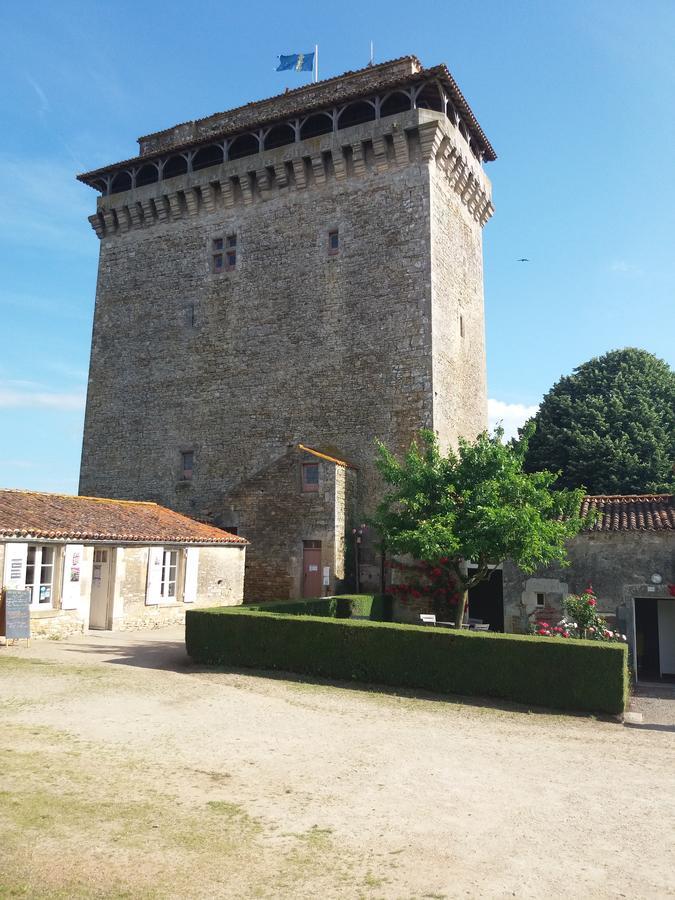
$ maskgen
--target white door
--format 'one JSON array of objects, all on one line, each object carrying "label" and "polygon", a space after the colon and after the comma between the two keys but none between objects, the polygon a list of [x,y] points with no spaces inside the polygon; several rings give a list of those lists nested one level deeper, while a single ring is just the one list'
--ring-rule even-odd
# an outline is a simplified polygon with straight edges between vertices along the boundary
[{"label": "white door", "polygon": [[112,548],[95,548],[94,553],[90,602],[89,627],[93,629],[107,629],[109,625],[109,601],[111,582],[110,578],[112,557]]},{"label": "white door", "polygon": [[660,675],[675,675],[675,599],[658,599],[658,626],[660,671]]}]

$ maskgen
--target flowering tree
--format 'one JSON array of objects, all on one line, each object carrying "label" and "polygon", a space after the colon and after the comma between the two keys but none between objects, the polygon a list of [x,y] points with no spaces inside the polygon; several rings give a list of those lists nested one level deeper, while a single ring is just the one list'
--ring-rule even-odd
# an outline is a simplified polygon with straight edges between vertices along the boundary
[{"label": "flowering tree", "polygon": [[[390,552],[406,554],[439,570],[457,595],[455,620],[458,627],[463,620],[469,589],[489,576],[489,567],[510,559],[525,572],[531,572],[555,560],[566,565],[565,543],[581,529],[583,521],[579,514],[583,490],[552,490],[557,475],[549,472],[527,473],[523,471],[523,460],[533,425],[518,442],[502,443],[503,430],[497,429],[492,436],[485,432],[473,442],[460,440],[458,452],[441,453],[434,432],[422,431],[418,442],[413,442],[403,461],[399,461],[382,443],[378,444],[377,467],[388,489],[372,520]],[[475,562],[476,570],[469,575],[467,561]]]},{"label": "flowering tree", "polygon": [[541,636],[569,638],[570,637],[609,642],[627,642],[626,635],[608,628],[606,620],[597,613],[597,599],[591,585],[581,595],[568,595],[564,602],[565,615],[555,626],[541,620],[532,626],[531,631]]},{"label": "flowering tree", "polygon": [[450,615],[449,608],[455,607],[460,598],[459,588],[446,556],[433,563],[424,561],[411,563],[405,563],[393,560],[386,563],[388,567],[399,572],[401,580],[391,584],[390,592],[397,597],[403,605],[424,600],[428,601],[437,615]]}]

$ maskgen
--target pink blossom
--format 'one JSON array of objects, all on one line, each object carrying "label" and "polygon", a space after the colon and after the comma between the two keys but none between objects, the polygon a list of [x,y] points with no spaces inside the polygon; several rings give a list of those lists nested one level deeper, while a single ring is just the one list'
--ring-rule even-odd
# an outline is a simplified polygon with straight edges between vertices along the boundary
[{"label": "pink blossom", "polygon": [[570,632],[566,631],[563,631],[562,633],[562,637],[565,638],[569,638],[570,636]]},{"label": "pink blossom", "polygon": [[594,597],[589,597],[588,601],[587,601],[589,606],[594,607],[596,606],[597,602]]}]

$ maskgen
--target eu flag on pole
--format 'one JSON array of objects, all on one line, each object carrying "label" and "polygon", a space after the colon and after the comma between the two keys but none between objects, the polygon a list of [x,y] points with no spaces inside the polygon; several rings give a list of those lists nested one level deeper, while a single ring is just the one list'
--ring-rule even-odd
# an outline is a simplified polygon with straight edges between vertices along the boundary
[{"label": "eu flag on pole", "polygon": [[282,55],[279,57],[280,63],[276,70],[277,71],[293,70],[298,72],[305,71],[314,72],[315,51],[308,53],[300,53],[288,55]]}]

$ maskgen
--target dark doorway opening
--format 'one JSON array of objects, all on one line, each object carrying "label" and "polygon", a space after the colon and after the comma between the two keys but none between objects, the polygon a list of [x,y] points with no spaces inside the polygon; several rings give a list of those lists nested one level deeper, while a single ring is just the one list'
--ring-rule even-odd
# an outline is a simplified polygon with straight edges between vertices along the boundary
[{"label": "dark doorway opening", "polygon": [[637,661],[637,675],[639,680],[660,680],[660,668],[658,614],[657,598],[641,598],[635,600],[636,649]]},{"label": "dark doorway opening", "polygon": [[[494,568],[486,580],[482,581],[469,591],[469,618],[474,619],[479,619],[490,625],[490,631],[497,632],[504,632],[503,583],[502,571]],[[473,574],[477,570],[469,568],[469,574]]]}]

